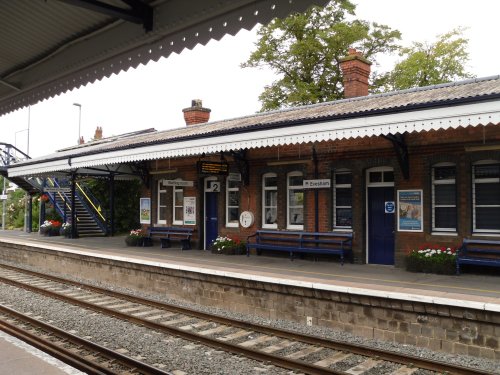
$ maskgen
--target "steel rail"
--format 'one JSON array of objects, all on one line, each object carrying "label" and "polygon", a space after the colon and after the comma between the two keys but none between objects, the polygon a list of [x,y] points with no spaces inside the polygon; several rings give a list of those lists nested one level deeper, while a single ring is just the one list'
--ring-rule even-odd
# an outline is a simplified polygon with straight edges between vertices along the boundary
[{"label": "steel rail", "polygon": [[[276,336],[282,338],[331,349],[379,359],[404,365],[410,364],[415,367],[432,371],[461,375],[487,375],[492,373],[434,360],[430,360],[410,355],[388,351],[357,344],[352,344],[270,327],[262,325],[210,314],[145,298],[101,288],[91,285],[37,272],[2,264],[0,264],[0,268],[5,268],[57,282],[71,285],[108,296],[181,314],[230,326]],[[308,374],[344,374],[344,373],[309,364],[303,368],[304,362],[292,360],[223,342],[190,332],[156,323],[103,307],[94,305],[42,289],[0,277],[0,281],[8,283],[14,283],[21,288],[30,289],[37,293],[44,294],[60,300],[66,300],[71,303],[141,325],[199,342],[237,354],[241,354],[260,361],[268,361],[289,369],[306,371],[308,368]],[[291,367],[282,361],[291,361]]]},{"label": "steel rail", "polygon": [[[156,375],[168,375],[168,373],[144,363],[69,333],[58,328],[23,314],[17,311],[0,304],[0,314],[8,315],[15,319],[51,334],[78,347],[82,347],[89,351],[103,356],[111,361],[124,365],[143,374]],[[119,372],[114,371],[102,364],[91,360],[76,353],[38,335],[22,328],[12,323],[0,321],[0,329],[8,334],[17,338],[31,345],[73,367],[89,374],[119,374]]]}]

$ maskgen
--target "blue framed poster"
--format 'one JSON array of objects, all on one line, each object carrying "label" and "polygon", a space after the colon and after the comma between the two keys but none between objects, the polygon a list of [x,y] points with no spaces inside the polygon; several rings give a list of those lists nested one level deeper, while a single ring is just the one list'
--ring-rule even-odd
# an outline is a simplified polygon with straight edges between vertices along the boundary
[{"label": "blue framed poster", "polygon": [[398,231],[419,232],[423,232],[423,196],[422,190],[398,190],[397,195],[398,219]]}]

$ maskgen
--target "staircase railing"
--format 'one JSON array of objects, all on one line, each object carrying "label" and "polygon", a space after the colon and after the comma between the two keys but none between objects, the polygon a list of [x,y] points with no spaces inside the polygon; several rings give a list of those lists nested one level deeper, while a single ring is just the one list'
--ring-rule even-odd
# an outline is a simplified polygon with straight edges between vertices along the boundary
[{"label": "staircase railing", "polygon": [[[75,199],[79,201],[87,212],[102,231],[107,234],[108,233],[107,220],[102,212],[101,205],[97,199],[85,185],[77,183],[75,186]],[[71,215],[71,187],[68,181],[60,181],[54,178],[48,178],[46,181],[48,187],[58,188],[58,191],[54,192],[47,192],[49,198],[58,212],[65,221],[67,221],[68,212]],[[61,207],[56,197],[58,196],[63,203],[63,207]],[[78,216],[77,218],[77,228],[78,226]]]}]

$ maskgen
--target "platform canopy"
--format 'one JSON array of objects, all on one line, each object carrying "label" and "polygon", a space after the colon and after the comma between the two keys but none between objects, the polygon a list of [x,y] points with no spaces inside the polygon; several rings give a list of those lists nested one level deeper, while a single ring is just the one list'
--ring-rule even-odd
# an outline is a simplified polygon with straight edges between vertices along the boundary
[{"label": "platform canopy", "polygon": [[0,2],[0,116],[98,80],[170,55],[174,52],[179,53],[186,48],[191,49],[199,44],[204,45],[213,39],[218,40],[227,34],[234,35],[242,29],[251,29],[258,23],[265,24],[276,17],[284,17],[294,11],[303,11],[311,5],[326,5],[326,0],[116,0],[17,0]]}]

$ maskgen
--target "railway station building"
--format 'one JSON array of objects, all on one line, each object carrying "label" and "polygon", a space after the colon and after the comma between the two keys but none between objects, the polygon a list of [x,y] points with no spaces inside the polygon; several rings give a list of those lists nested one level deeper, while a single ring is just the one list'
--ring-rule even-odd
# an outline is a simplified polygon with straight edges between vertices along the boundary
[{"label": "railway station building", "polygon": [[149,130],[121,136],[100,139],[46,156],[17,163],[8,168],[9,178],[29,178],[37,176],[70,176],[75,181],[90,174],[105,176],[115,183],[125,178],[140,178],[143,183],[141,205],[144,229],[149,226],[182,226],[194,229],[194,248],[207,249],[217,236],[229,236],[244,240],[258,229],[296,231],[352,233],[354,262],[402,266],[405,253],[427,243],[454,248],[465,238],[499,239],[500,233],[500,76],[465,81],[368,96],[368,80],[370,64],[353,49],[342,63],[344,77],[345,99],[337,101],[280,110],[220,121],[209,122],[210,109],[203,107],[202,100],[195,100],[183,111],[186,125],[163,131]]}]

